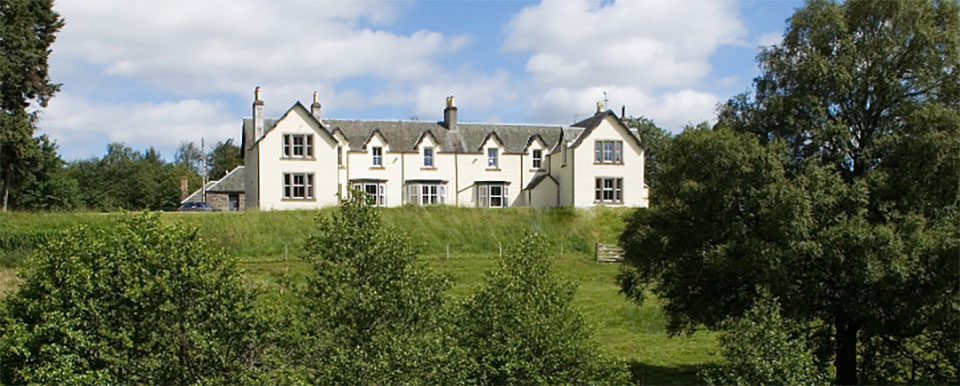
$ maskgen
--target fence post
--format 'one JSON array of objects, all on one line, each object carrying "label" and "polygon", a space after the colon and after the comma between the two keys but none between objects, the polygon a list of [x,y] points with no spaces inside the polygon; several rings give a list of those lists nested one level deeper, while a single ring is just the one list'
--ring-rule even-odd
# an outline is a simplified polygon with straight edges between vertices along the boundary
[{"label": "fence post", "polygon": [[598,262],[600,261],[599,256],[599,243],[597,242],[595,242],[595,258]]},{"label": "fence post", "polygon": [[564,254],[564,246],[562,242],[561,241],[560,248],[560,257],[563,258]]},{"label": "fence post", "polygon": [[448,242],[446,245],[446,259],[449,260],[450,254],[450,245]]},{"label": "fence post", "polygon": [[502,258],[502,243],[500,242],[498,242],[499,257]]},{"label": "fence post", "polygon": [[286,262],[288,259],[288,244],[285,244],[284,249],[284,261]]}]

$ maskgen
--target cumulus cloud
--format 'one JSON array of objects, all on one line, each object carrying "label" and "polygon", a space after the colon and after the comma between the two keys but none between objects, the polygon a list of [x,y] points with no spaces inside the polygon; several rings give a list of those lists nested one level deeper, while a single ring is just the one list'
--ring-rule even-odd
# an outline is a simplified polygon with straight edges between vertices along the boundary
[{"label": "cumulus cloud", "polygon": [[[202,136],[210,142],[232,138],[236,143],[239,139],[239,121],[221,102],[188,99],[172,102],[148,103],[101,103],[64,93],[52,100],[42,114],[42,132],[57,140],[61,147],[67,149],[67,159],[84,158],[85,154],[74,144],[89,142],[90,138],[105,139],[110,142],[122,142],[137,149],[155,148],[165,154],[171,155],[182,140],[191,140],[199,144]],[[107,143],[99,143],[99,149],[105,148]]]},{"label": "cumulus cloud", "polygon": [[[403,1],[295,1],[173,0],[154,2],[115,0],[58,2],[54,7],[68,21],[55,42],[50,69],[55,80],[65,83],[65,94],[55,98],[40,125],[47,131],[71,140],[98,134],[111,140],[165,148],[203,133],[222,138],[233,137],[240,118],[235,111],[249,111],[247,105],[241,107],[212,101],[251,100],[254,86],[262,86],[267,115],[281,115],[296,99],[309,103],[312,91],[316,90],[328,112],[359,107],[406,106],[414,113],[425,112],[429,104],[432,117],[441,113],[444,93],[455,93],[486,106],[493,106],[492,97],[483,93],[501,93],[492,88],[505,85],[504,74],[457,77],[441,65],[441,59],[468,46],[470,38],[423,29],[401,34],[388,29],[410,3]],[[356,78],[370,78],[378,85],[372,89],[343,89],[342,84]],[[134,99],[167,102],[129,103],[130,92],[153,88],[159,95],[135,95]],[[115,88],[107,98],[99,82]],[[163,127],[164,135],[155,135],[155,129]],[[169,119],[171,114],[184,119]]]},{"label": "cumulus cloud", "polygon": [[693,89],[711,73],[710,57],[721,45],[741,45],[746,30],[739,19],[737,5],[731,1],[638,0],[606,2],[599,0],[545,0],[540,4],[524,8],[506,27],[507,37],[503,49],[531,55],[525,66],[537,95],[533,97],[532,107],[536,118],[565,122],[575,113],[590,114],[593,103],[603,99],[603,91],[607,92],[613,106],[626,103],[633,114],[648,116],[664,126],[676,131],[685,124],[711,118],[718,96]]},{"label": "cumulus cloud", "polygon": [[105,74],[140,79],[165,90],[182,95],[212,94],[220,92],[248,94],[256,83],[274,89],[273,95],[280,97],[291,89],[330,88],[336,81],[355,76],[374,76],[396,82],[412,82],[439,71],[435,55],[459,50],[467,41],[465,37],[444,35],[433,31],[420,30],[406,35],[362,27],[362,23],[388,22],[404,4],[376,2],[308,1],[291,3],[258,1],[180,0],[153,2],[103,0],[96,2],[61,2],[56,7],[68,20],[54,51],[53,61],[79,61],[101,65]]}]

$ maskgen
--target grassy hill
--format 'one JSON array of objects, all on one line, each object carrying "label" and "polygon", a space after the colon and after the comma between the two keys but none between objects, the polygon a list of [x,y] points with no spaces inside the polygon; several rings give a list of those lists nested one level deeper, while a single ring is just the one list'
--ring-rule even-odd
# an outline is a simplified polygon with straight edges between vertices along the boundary
[{"label": "grassy hill", "polygon": [[[717,360],[715,333],[701,332],[688,336],[668,337],[665,331],[666,323],[659,302],[652,296],[642,308],[630,303],[620,294],[614,280],[619,268],[618,264],[599,264],[593,261],[594,242],[614,242],[623,227],[623,220],[630,210],[602,208],[587,210],[514,208],[502,210],[488,210],[468,208],[428,208],[406,207],[382,210],[384,221],[411,235],[418,245],[424,263],[451,276],[456,284],[451,296],[466,297],[482,282],[484,273],[495,266],[500,242],[506,248],[523,230],[532,229],[545,235],[558,273],[580,285],[574,302],[594,329],[594,337],[609,355],[629,363],[639,384],[697,384],[696,370],[699,364]],[[265,284],[263,288],[280,288],[271,285],[285,275],[305,275],[309,267],[299,259],[303,242],[314,230],[316,211],[197,213],[164,213],[163,220],[196,226],[211,245],[241,259],[251,281]],[[115,224],[121,214],[71,213],[34,214],[28,213],[0,214],[0,266],[0,291],[13,285],[12,272],[22,258],[46,238],[54,237],[64,229],[82,224],[89,227],[107,229]],[[445,258],[448,244],[451,258]]]}]

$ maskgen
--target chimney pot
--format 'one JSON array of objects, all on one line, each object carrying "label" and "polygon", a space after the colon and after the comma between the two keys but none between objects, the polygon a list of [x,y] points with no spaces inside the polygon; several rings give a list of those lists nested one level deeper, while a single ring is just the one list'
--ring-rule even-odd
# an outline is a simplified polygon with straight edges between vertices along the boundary
[{"label": "chimney pot", "polygon": [[181,196],[181,200],[185,199],[189,193],[188,180],[189,179],[185,176],[181,178],[180,184]]},{"label": "chimney pot", "polygon": [[323,108],[319,102],[318,92],[315,91],[313,95],[313,103],[311,106],[311,114],[318,122],[322,122],[321,108]]},{"label": "chimney pot", "polygon": [[255,100],[252,106],[252,127],[249,133],[245,133],[247,146],[251,149],[257,140],[258,140],[264,135],[264,121],[263,112],[264,104],[261,98],[260,86],[255,87]]},{"label": "chimney pot", "polygon": [[601,113],[601,112],[603,108],[603,102],[597,102],[596,105],[596,112],[597,114]]},{"label": "chimney pot", "polygon": [[454,97],[452,95],[446,98],[446,102],[447,106],[444,110],[444,118],[443,125],[450,131],[457,131],[457,108],[454,104]]}]

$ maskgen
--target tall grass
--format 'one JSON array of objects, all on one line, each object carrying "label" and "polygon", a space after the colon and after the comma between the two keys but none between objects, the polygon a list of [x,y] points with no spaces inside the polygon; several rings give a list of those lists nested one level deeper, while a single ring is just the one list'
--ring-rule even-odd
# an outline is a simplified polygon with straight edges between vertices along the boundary
[{"label": "tall grass", "polygon": [[[445,256],[448,245],[452,256],[496,256],[500,245],[508,245],[524,230],[532,230],[545,234],[553,255],[578,256],[592,256],[595,242],[615,242],[630,209],[508,208],[498,210],[449,207],[401,207],[382,209],[383,220],[397,230],[409,234],[425,256]],[[332,209],[315,211],[299,211],[192,213],[163,213],[162,220],[198,227],[204,239],[213,246],[245,260],[272,260],[301,256],[303,243],[316,227],[315,217]],[[109,229],[125,214],[116,213],[10,213],[0,215],[0,266],[16,266],[22,258],[45,240],[58,235],[62,230],[82,224],[92,228]]]}]

